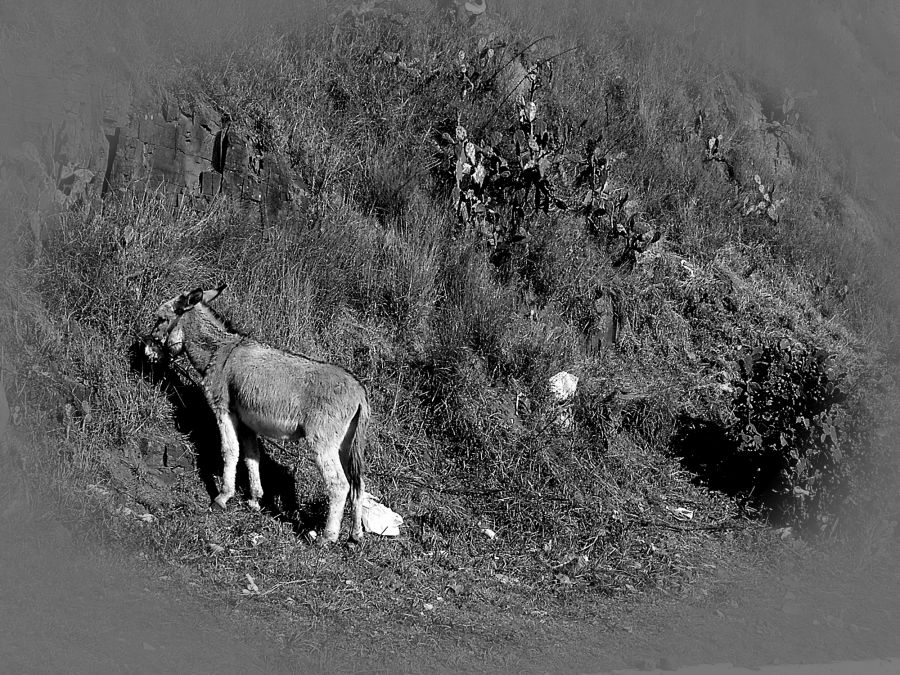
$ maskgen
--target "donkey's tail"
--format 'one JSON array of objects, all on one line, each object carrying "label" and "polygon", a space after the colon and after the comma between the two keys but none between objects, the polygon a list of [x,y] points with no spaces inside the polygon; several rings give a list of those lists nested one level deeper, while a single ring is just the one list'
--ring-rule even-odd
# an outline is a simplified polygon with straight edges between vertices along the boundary
[{"label": "donkey's tail", "polygon": [[363,476],[365,468],[364,452],[370,412],[367,403],[364,399],[359,405],[348,430],[348,435],[352,433],[352,439],[347,459],[346,473],[350,488],[350,498],[354,505],[362,499],[364,488]]},{"label": "donkey's tail", "polygon": [[365,467],[364,454],[366,435],[370,413],[366,399],[362,398],[348,427],[341,450],[341,459],[346,477],[350,487],[349,493],[352,519],[350,538],[355,541],[359,541],[363,537],[362,518],[362,502],[364,491],[364,482],[363,475]]}]

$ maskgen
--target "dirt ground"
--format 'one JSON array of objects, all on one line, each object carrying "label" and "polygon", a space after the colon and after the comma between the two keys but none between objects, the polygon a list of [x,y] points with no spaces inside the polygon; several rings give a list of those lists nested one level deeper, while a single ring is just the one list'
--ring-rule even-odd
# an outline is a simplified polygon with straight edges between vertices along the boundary
[{"label": "dirt ground", "polygon": [[586,636],[583,652],[575,651],[565,665],[564,670],[586,671],[624,667],[669,669],[678,666],[727,662],[746,667],[785,663],[820,663],[900,656],[900,567],[895,561],[872,567],[831,560],[783,562],[772,568],[755,569],[733,577],[726,576],[714,583],[706,599],[689,604],[681,601],[652,602],[634,609],[615,633],[599,636],[595,644]]},{"label": "dirt ground", "polygon": [[16,490],[7,489],[2,496],[0,531],[4,544],[0,550],[0,661],[14,673],[285,672],[529,672],[533,673],[600,672],[623,668],[667,670],[693,664],[728,662],[743,666],[789,663],[819,663],[900,656],[900,567],[895,556],[890,563],[837,563],[800,554],[788,554],[774,567],[724,571],[697,589],[691,600],[650,597],[637,602],[611,604],[606,624],[589,626],[551,621],[524,627],[517,639],[500,645],[490,639],[490,628],[485,626],[483,644],[445,634],[404,654],[374,649],[367,659],[365,644],[342,649],[340,632],[324,623],[310,628],[324,648],[316,654],[288,652],[259,634],[234,610],[211,606],[160,581],[160,570],[140,560],[106,552],[80,550],[69,531],[53,519],[29,514]]},{"label": "dirt ground", "polygon": [[[0,661],[5,672],[28,673],[120,673],[210,672],[214,663],[217,673],[267,673],[264,660],[248,645],[234,639],[212,613],[196,603],[178,598],[167,598],[153,590],[159,583],[152,579],[129,575],[113,558],[77,552],[66,531],[52,522],[31,523],[31,533],[20,527],[5,527],[2,532],[4,544],[0,550]],[[40,544],[35,540],[34,531],[43,532]]]}]

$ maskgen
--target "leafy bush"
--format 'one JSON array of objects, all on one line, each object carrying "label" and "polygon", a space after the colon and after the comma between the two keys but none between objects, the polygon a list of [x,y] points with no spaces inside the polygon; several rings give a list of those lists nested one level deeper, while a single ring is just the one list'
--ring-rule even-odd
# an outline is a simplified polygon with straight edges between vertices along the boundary
[{"label": "leafy bush", "polygon": [[821,349],[793,345],[785,339],[777,343],[746,351],[738,360],[740,378],[735,388],[734,407],[735,420],[728,433],[738,453],[744,454],[749,461],[746,465],[754,474],[755,501],[773,508],[777,515],[793,521],[802,521],[814,515],[812,505],[822,502],[828,491],[834,489],[845,472],[845,457],[848,451],[845,435],[849,432],[847,411],[842,405],[848,397],[844,387],[847,375],[838,368],[828,353]]}]

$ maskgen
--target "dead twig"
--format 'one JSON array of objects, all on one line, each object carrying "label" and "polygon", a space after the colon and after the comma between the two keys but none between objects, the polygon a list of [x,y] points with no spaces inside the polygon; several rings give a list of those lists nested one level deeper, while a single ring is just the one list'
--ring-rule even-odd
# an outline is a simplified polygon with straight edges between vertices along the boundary
[{"label": "dead twig", "polygon": [[264,592],[260,592],[253,594],[258,597],[262,597],[267,595],[282,587],[295,584],[308,582],[310,580],[304,579],[298,579],[294,580],[279,582],[275,584]]},{"label": "dead twig", "polygon": [[639,527],[657,527],[682,532],[707,531],[720,531],[741,529],[747,525],[730,521],[733,519],[728,519],[719,523],[707,525],[683,526],[676,525],[653,519],[640,518],[635,524]]}]

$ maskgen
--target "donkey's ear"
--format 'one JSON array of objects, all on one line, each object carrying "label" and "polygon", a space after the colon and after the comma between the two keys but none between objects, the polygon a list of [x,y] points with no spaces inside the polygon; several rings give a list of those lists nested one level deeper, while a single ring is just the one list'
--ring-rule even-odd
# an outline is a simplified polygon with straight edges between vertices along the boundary
[{"label": "donkey's ear", "polygon": [[216,289],[208,290],[203,293],[203,302],[208,304],[217,298],[220,293],[225,289],[227,285],[223,281]]},{"label": "donkey's ear", "polygon": [[183,294],[176,300],[175,307],[176,312],[181,313],[187,312],[197,304],[203,300],[203,292],[202,288],[198,288]]}]

